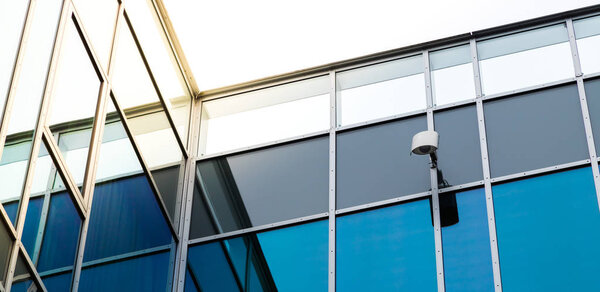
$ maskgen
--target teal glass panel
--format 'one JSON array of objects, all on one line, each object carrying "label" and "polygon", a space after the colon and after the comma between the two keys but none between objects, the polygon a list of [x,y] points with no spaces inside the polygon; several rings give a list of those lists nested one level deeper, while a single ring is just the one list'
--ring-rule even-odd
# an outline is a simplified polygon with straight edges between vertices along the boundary
[{"label": "teal glass panel", "polygon": [[[440,202],[441,210],[443,253],[446,291],[450,292],[487,291],[494,291],[493,275],[485,195],[484,188],[457,193],[446,193],[440,194]],[[451,225],[443,223],[455,217]]]},{"label": "teal glass panel", "polygon": [[420,200],[394,206],[341,217],[337,218],[337,252],[336,256],[337,266],[337,275],[336,284],[338,291],[437,291],[437,285],[435,254],[434,231],[431,218],[430,205],[428,200]]},{"label": "teal glass panel", "polygon": [[597,277],[600,254],[597,249],[597,244],[600,240],[600,217],[591,168],[581,168],[493,186],[493,193],[503,291],[600,291],[600,282]]}]

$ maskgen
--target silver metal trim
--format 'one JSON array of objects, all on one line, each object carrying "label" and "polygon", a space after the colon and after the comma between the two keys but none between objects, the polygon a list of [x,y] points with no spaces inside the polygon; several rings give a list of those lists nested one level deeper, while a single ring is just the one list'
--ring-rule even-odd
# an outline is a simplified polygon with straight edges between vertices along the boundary
[{"label": "silver metal trim", "polygon": [[419,199],[426,197],[431,196],[431,191],[426,191],[428,192],[424,192],[413,194],[401,196],[390,199],[383,200],[364,204],[350,207],[336,210],[336,215],[340,215],[349,213],[353,213],[359,211],[382,207],[392,205],[401,202]]},{"label": "silver metal trim", "polygon": [[488,226],[493,270],[494,284],[496,292],[502,292],[502,286],[499,262],[499,256],[495,220],[495,214],[492,194],[490,169],[489,164],[487,143],[483,103],[483,97],[482,86],[480,77],[479,64],[476,43],[474,39],[470,42],[471,51],[471,55],[473,67],[475,84],[476,84],[476,107],[480,140],[480,148],[486,200],[486,206],[488,218]]},{"label": "silver metal trim", "polygon": [[590,163],[590,159],[583,160],[556,165],[537,169],[521,172],[499,177],[494,178],[490,179],[491,183],[498,183],[515,179],[546,173],[553,172],[559,170],[576,167],[585,165]]},{"label": "silver metal trim", "polygon": [[192,245],[217,240],[225,239],[239,236],[251,233],[255,233],[269,230],[278,228],[284,226],[306,222],[316,221],[321,219],[325,219],[329,218],[328,212],[317,214],[273,223],[247,228],[205,237],[194,239],[189,240],[187,244]]},{"label": "silver metal trim", "polygon": [[328,238],[329,249],[328,258],[328,292],[335,292],[336,288],[336,216],[335,212],[336,206],[336,139],[337,100],[336,79],[336,73],[332,70],[329,74],[330,78],[330,118],[329,141],[329,195],[328,204],[329,208],[328,215],[329,219]]},{"label": "silver metal trim", "polygon": [[480,186],[484,185],[484,181],[482,180],[480,181],[472,182],[454,186],[446,188],[440,189],[437,191],[441,194],[442,193],[460,191],[466,189]]}]

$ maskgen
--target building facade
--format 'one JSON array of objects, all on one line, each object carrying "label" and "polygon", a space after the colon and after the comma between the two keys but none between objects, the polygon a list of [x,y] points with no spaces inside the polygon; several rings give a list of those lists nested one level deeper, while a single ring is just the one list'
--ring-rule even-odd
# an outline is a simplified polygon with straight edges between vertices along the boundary
[{"label": "building facade", "polygon": [[[596,244],[600,239],[600,174],[594,133],[600,133],[600,6],[576,10],[214,90],[199,93],[161,0],[86,1],[80,0],[3,1],[0,11],[3,26],[0,62],[0,150],[0,291],[511,291],[599,291]],[[436,165],[428,157],[409,154],[413,134],[432,129],[441,135]]]}]

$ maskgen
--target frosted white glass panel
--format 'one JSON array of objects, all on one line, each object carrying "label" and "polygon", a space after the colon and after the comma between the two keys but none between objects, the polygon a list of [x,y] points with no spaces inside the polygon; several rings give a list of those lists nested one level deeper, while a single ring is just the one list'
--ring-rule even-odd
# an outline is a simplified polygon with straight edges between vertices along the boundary
[{"label": "frosted white glass panel", "polygon": [[462,46],[454,47],[430,53],[430,65],[433,89],[434,105],[442,105],[457,102],[463,100],[476,98],[473,69],[470,56],[470,45],[464,45]]},{"label": "frosted white glass panel", "polygon": [[426,100],[423,59],[421,55],[415,56],[356,69],[337,74],[337,96],[339,101],[338,126],[353,124],[425,109],[427,105]]},{"label": "frosted white glass panel", "polygon": [[500,93],[574,77],[574,72],[570,48],[565,25],[561,24],[535,30],[527,31],[484,41],[478,43],[478,50],[483,91],[485,95]]},{"label": "frosted white glass panel", "polygon": [[576,34],[578,51],[583,74],[588,74],[600,72],[600,16],[599,16],[579,20],[574,22],[575,34]]},{"label": "frosted white glass panel", "polygon": [[328,76],[324,76],[271,88],[210,101],[203,103],[200,149],[199,154],[202,155],[221,152],[321,131],[329,128],[329,109],[330,101]]}]

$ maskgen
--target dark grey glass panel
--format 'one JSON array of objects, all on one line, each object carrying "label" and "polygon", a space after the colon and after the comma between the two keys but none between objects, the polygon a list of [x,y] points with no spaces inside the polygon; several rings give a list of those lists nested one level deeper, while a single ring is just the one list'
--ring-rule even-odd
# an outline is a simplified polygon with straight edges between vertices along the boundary
[{"label": "dark grey glass panel", "polygon": [[[313,139],[251,152],[199,162],[197,167],[199,179],[199,193],[204,200],[195,200],[196,210],[203,210],[196,203],[202,203],[204,210],[208,210],[211,220],[202,224],[213,224],[218,231],[223,232],[326,212],[328,207],[328,137],[321,137]],[[193,228],[207,228],[201,224]],[[198,230],[191,234],[203,233]]]},{"label": "dark grey glass panel", "polygon": [[178,186],[180,170],[179,164],[175,166],[173,166],[161,169],[151,171],[153,177],[159,190],[164,203],[167,210],[171,218],[175,218],[177,205],[178,191]]},{"label": "dark grey glass panel", "polygon": [[577,89],[575,85],[568,85],[540,91],[532,92],[505,99],[489,101],[484,104],[484,109],[490,161],[491,175],[495,177],[581,160],[589,158],[588,153]]},{"label": "dark grey glass panel", "polygon": [[599,149],[600,149],[600,131],[600,79],[596,79],[585,82],[585,89],[588,106],[592,128],[592,132],[594,133],[596,153],[600,153]]},{"label": "dark grey glass panel", "polygon": [[4,286],[4,278],[8,262],[10,251],[13,241],[8,232],[6,225],[11,224],[7,222],[0,222],[0,286]]},{"label": "dark grey glass panel", "polygon": [[439,187],[448,187],[474,181],[481,180],[483,177],[476,108],[473,106],[468,106],[441,112],[434,113],[435,123],[435,128],[440,136],[439,140],[438,157],[438,170],[444,175],[438,179],[444,179],[444,185]]},{"label": "dark grey glass panel", "polygon": [[425,115],[337,134],[337,205],[338,209],[425,191],[430,190],[429,158],[425,156],[410,155],[412,136],[417,133],[427,129],[427,125]]},{"label": "dark grey glass panel", "polygon": [[192,209],[190,231],[190,238],[198,238],[206,236],[213,235],[218,233],[217,228],[215,224],[218,220],[212,220],[212,218],[216,218],[216,215],[212,213],[203,194],[204,194],[200,189],[200,183],[198,178],[195,183],[194,189]]}]

